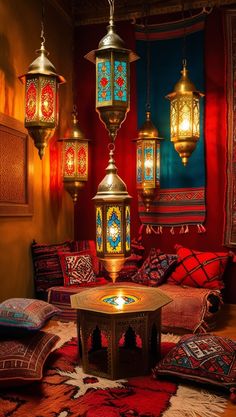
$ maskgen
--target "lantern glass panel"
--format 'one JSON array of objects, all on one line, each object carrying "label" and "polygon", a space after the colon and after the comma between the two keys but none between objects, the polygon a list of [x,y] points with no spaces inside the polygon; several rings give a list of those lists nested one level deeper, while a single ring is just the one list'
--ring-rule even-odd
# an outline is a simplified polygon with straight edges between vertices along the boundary
[{"label": "lantern glass panel", "polygon": [[171,138],[175,138],[176,134],[177,136],[178,126],[178,99],[174,99],[171,101],[170,108],[170,115],[171,133]]},{"label": "lantern glass panel", "polygon": [[97,206],[96,209],[96,250],[98,254],[102,253],[103,251],[103,221],[102,208],[101,206]]},{"label": "lantern glass panel", "polygon": [[125,212],[126,230],[126,243],[125,248],[126,246],[126,251],[129,252],[131,248],[131,244],[130,229],[130,207],[128,204],[125,208]]},{"label": "lantern glass panel", "polygon": [[55,125],[57,117],[57,83],[55,77],[51,77],[39,76],[40,92],[39,115],[40,121],[45,124],[51,124]]},{"label": "lantern glass panel", "polygon": [[179,136],[182,137],[191,137],[192,135],[192,95],[190,96],[183,96],[179,98],[179,124],[178,122]]},{"label": "lantern glass panel", "polygon": [[38,120],[38,79],[36,78],[30,78],[26,80],[25,97],[25,125],[27,126],[28,123],[33,122]]},{"label": "lantern glass panel", "polygon": [[106,252],[109,254],[121,254],[122,252],[122,239],[123,239],[121,227],[122,227],[122,207],[119,205],[110,205],[106,207]]},{"label": "lantern glass panel", "polygon": [[200,113],[199,106],[199,98],[195,97],[193,99],[193,135],[196,137],[200,137],[200,122],[199,117]]},{"label": "lantern glass panel", "polygon": [[140,143],[137,143],[137,147],[136,164],[136,181],[138,185],[142,183],[142,176],[143,178],[142,171],[142,147]]},{"label": "lantern glass panel", "polygon": [[82,180],[87,180],[88,178],[88,142],[80,142],[82,143],[78,143],[78,148],[77,152],[78,162],[77,170],[78,178]]},{"label": "lantern glass panel", "polygon": [[111,64],[109,60],[107,59],[97,59],[97,72],[96,70],[97,78],[97,106],[104,105],[108,105],[111,103],[112,95],[112,89],[111,84],[112,86],[111,71]]},{"label": "lantern glass panel", "polygon": [[76,168],[76,160],[75,162],[76,156],[75,143],[71,142],[65,142],[64,147],[64,170],[63,177],[66,178],[70,178],[75,176]]},{"label": "lantern glass panel", "polygon": [[128,100],[128,96],[127,75],[127,62],[125,61],[119,60],[115,60],[114,65],[114,100],[117,101],[127,102]]},{"label": "lantern glass panel", "polygon": [[154,177],[154,143],[150,142],[152,141],[147,141],[149,142],[145,143],[144,150],[144,181],[149,181],[147,182],[153,181]]},{"label": "lantern glass panel", "polygon": [[156,184],[159,188],[160,184],[160,145],[159,141],[156,145]]}]

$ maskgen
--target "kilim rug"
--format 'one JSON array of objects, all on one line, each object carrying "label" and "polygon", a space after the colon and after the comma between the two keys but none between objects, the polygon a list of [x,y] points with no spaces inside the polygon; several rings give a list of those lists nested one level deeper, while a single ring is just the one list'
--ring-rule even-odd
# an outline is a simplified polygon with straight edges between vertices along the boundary
[{"label": "kilim rug", "polygon": [[[0,394],[0,417],[162,417],[218,417],[224,410],[227,401],[219,396],[189,386],[185,386],[164,380],[155,380],[150,376],[135,377],[124,380],[113,381],[106,379],[84,374],[78,364],[77,353],[77,341],[75,337],[75,325],[71,324],[61,324],[59,333],[63,339],[67,338],[67,333],[71,330],[70,340],[52,352],[47,362],[42,381],[33,384],[12,389],[2,390]],[[162,342],[162,348],[170,348],[170,342]],[[164,339],[171,340],[168,336]],[[53,329],[49,328],[51,334]]]}]

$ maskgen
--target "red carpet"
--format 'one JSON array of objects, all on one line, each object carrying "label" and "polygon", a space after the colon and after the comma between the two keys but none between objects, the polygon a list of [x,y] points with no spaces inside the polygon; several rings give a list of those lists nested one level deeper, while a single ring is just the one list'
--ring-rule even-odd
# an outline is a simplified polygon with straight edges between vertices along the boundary
[{"label": "red carpet", "polygon": [[[61,348],[52,353],[47,363],[44,377],[41,382],[0,392],[0,417],[11,417],[119,417],[159,417],[168,407],[171,396],[176,393],[177,387],[175,383],[153,380],[150,376],[130,378],[126,384],[101,378],[86,376],[78,366],[77,361],[77,344],[75,338],[72,341],[67,343]],[[172,343],[165,343],[163,347],[173,346]]]}]

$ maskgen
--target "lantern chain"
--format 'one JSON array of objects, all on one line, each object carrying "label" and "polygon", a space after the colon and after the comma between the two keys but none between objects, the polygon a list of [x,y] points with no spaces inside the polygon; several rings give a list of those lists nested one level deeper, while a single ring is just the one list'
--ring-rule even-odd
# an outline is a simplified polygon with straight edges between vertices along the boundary
[{"label": "lantern chain", "polygon": [[185,7],[184,0],[182,2],[182,17],[184,33],[183,37],[183,41],[182,56],[182,62],[185,67],[186,65],[186,33],[187,35],[186,27],[184,11],[185,11]]},{"label": "lantern chain", "polygon": [[146,14],[144,26],[145,26],[146,47],[146,111],[149,112],[150,112],[151,108],[150,99],[150,67],[151,63],[150,54],[150,44],[148,28],[148,18],[149,10],[147,5],[146,7],[145,14]]},{"label": "lantern chain", "polygon": [[109,5],[110,9],[110,14],[109,25],[112,26],[114,25],[114,6],[115,0],[108,0]]},{"label": "lantern chain", "polygon": [[45,9],[44,0],[42,0],[41,5],[42,3],[42,8],[41,23],[41,36],[40,34],[41,42],[41,47],[44,47],[45,40],[44,31],[44,23],[45,13]]}]

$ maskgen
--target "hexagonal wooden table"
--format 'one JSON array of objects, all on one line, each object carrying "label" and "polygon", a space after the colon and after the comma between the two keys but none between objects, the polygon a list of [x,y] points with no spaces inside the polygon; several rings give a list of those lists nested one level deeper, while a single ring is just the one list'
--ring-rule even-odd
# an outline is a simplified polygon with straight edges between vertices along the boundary
[{"label": "hexagonal wooden table", "polygon": [[[161,308],[173,300],[156,288],[132,285],[125,285],[119,284],[110,284],[103,287],[92,288],[71,296],[71,304],[72,308],[78,309],[77,319],[78,337],[78,346],[84,372],[90,374],[113,379],[147,374],[156,363],[160,355],[161,321]],[[128,302],[120,307],[117,303],[121,296]]]}]

